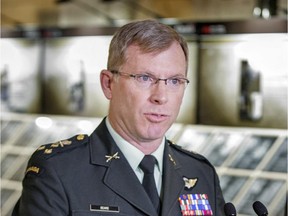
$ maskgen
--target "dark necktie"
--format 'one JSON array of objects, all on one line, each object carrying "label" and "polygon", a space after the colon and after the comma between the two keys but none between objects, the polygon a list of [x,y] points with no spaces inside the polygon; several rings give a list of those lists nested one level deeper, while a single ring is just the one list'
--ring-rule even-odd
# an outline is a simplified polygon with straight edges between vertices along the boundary
[{"label": "dark necktie", "polygon": [[155,207],[156,210],[159,214],[160,208],[160,199],[158,194],[154,176],[154,167],[156,163],[156,159],[154,156],[150,155],[145,155],[139,166],[142,170],[144,172],[144,176],[142,184],[147,193]]}]

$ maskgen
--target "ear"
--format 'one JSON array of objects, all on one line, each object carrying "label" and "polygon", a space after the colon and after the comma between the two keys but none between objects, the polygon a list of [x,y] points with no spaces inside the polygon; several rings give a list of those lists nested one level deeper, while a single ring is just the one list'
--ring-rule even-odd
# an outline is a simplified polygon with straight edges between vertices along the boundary
[{"label": "ear", "polygon": [[102,70],[100,74],[100,81],[102,90],[106,98],[109,100],[112,98],[112,93],[111,84],[113,77],[113,76],[111,72],[107,70]]}]

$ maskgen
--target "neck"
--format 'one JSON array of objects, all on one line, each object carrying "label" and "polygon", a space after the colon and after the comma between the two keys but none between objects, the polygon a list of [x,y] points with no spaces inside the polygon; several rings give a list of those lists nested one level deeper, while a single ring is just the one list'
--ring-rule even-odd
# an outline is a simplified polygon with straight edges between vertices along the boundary
[{"label": "neck", "polygon": [[159,143],[155,144],[150,142],[144,143],[135,143],[131,142],[133,143],[129,142],[130,143],[137,148],[146,155],[149,155],[156,151],[161,144],[161,140]]},{"label": "neck", "polygon": [[138,149],[146,155],[155,152],[161,144],[163,139],[163,137],[155,139],[144,139],[139,137],[131,136],[122,129],[122,127],[117,127],[113,121],[110,121],[109,116],[108,117],[108,123],[113,131],[120,136],[130,144],[137,148]]}]

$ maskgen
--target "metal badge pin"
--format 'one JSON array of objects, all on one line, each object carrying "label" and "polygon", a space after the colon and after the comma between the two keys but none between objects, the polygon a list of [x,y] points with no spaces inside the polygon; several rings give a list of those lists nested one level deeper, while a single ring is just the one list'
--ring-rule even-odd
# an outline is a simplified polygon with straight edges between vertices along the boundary
[{"label": "metal badge pin", "polygon": [[61,141],[56,142],[58,143],[54,143],[49,147],[54,148],[58,148],[59,146],[64,147],[66,145],[70,145],[72,142],[68,140],[63,140]]},{"label": "metal badge pin", "polygon": [[45,149],[44,154],[51,154],[52,153],[52,149]]},{"label": "metal badge pin", "polygon": [[38,174],[40,172],[40,168],[35,166],[32,166],[28,168],[27,167],[26,174],[29,172],[33,172]]},{"label": "metal badge pin", "polygon": [[73,142],[69,140],[63,140],[59,142],[62,143],[64,145],[69,145]]},{"label": "metal badge pin", "polygon": [[72,142],[68,140],[61,140],[63,141],[59,141],[59,143],[61,147],[64,147],[64,145],[70,145]]},{"label": "metal badge pin", "polygon": [[176,162],[175,161],[170,154],[168,154],[170,161],[173,162],[174,165],[176,165]]},{"label": "metal badge pin", "polygon": [[83,134],[79,134],[76,139],[79,141],[84,139],[85,137],[85,135]]},{"label": "metal badge pin", "polygon": [[186,188],[189,189],[193,188],[196,184],[198,180],[198,178],[190,179],[189,179],[185,177],[183,177],[183,178],[185,185]]},{"label": "metal badge pin", "polygon": [[121,158],[118,156],[118,152],[115,153],[115,154],[111,156],[107,155],[104,157],[108,159],[105,161],[108,162],[113,159],[117,159]]},{"label": "metal badge pin", "polygon": [[55,148],[59,147],[59,142],[51,144],[50,148],[51,146],[51,148]]},{"label": "metal badge pin", "polygon": [[45,146],[40,146],[37,150],[38,151],[46,149],[45,148]]}]

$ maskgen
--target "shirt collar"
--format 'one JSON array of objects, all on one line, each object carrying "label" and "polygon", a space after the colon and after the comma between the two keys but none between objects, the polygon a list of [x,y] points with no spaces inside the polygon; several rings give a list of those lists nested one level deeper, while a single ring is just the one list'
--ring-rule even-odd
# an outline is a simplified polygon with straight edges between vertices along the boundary
[{"label": "shirt collar", "polygon": [[[109,132],[117,145],[120,149],[124,155],[130,165],[135,172],[137,170],[140,163],[144,157],[145,156],[143,152],[142,152],[134,146],[122,138],[112,127],[109,121],[108,117],[107,117],[105,122]],[[165,138],[164,136],[159,147],[152,154],[157,160],[158,164],[157,165],[158,169],[162,175],[163,165],[163,158],[165,143]]]}]

